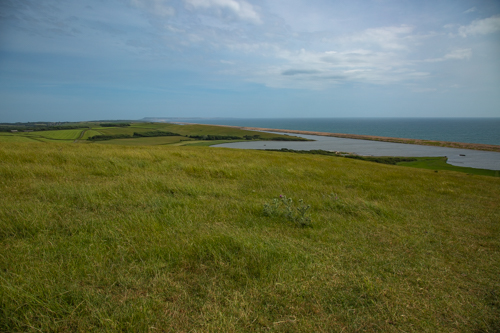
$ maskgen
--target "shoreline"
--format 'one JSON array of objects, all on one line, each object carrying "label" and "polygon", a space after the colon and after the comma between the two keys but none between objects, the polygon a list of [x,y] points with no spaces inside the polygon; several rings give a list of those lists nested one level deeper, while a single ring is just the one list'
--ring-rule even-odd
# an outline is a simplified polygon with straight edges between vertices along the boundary
[{"label": "shoreline", "polygon": [[[280,129],[264,128],[240,126],[222,125],[217,125],[209,124],[212,126],[217,126],[235,128],[244,130],[274,132],[297,134],[312,135],[343,138],[376,141],[408,144],[439,147],[466,149],[485,151],[500,152],[500,145],[453,142],[446,141],[426,140],[420,139],[398,138],[366,135],[350,134],[339,133],[321,132],[296,130]],[[194,124],[196,123],[191,123],[181,122],[184,124]],[[200,125],[208,125],[206,124],[197,124]]]}]

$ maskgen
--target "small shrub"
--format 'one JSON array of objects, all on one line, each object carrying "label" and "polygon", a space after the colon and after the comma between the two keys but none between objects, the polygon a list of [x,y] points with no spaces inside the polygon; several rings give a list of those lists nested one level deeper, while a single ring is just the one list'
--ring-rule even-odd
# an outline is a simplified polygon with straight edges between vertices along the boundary
[{"label": "small shrub", "polygon": [[274,198],[271,203],[264,204],[263,211],[264,215],[270,217],[280,217],[292,222],[297,225],[301,227],[311,227],[311,219],[309,213],[310,205],[305,204],[302,199],[297,200],[299,205],[295,206],[292,198],[288,198],[284,195],[282,195],[278,198]]}]

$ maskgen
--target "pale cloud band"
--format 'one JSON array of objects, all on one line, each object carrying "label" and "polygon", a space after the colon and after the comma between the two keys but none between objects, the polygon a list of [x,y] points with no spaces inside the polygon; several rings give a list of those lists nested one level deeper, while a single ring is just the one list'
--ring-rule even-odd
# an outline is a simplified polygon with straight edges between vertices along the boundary
[{"label": "pale cloud band", "polygon": [[148,11],[152,14],[157,15],[163,17],[171,16],[175,14],[175,9],[171,6],[169,4],[167,0],[131,0],[132,5],[137,7]]},{"label": "pale cloud band", "polygon": [[[371,27],[352,32],[342,33],[326,30],[316,33],[305,34],[299,31],[276,30],[274,26],[282,23],[271,16],[261,16],[263,9],[243,0],[181,0],[169,2],[165,0],[132,0],[141,9],[154,8],[150,13],[157,12],[159,16],[182,15],[178,5],[182,3],[190,15],[205,15],[196,20],[182,19],[165,22],[164,27],[178,41],[177,47],[186,48],[201,46],[212,49],[215,55],[219,52],[225,53],[217,62],[222,66],[228,66],[219,72],[226,75],[239,75],[250,81],[260,83],[270,87],[323,89],[330,85],[349,81],[377,84],[393,84],[398,82],[417,83],[430,77],[429,68],[421,67],[426,64],[471,60],[473,53],[472,47],[458,47],[452,48],[442,55],[426,56],[427,50],[426,45],[436,40],[453,39],[453,35],[437,31],[422,31],[422,27],[411,24]],[[500,30],[500,16],[493,16],[488,18],[474,20],[468,25],[457,26],[457,34],[463,37],[490,34]],[[247,22],[259,26],[259,30],[253,30],[239,23]],[[474,7],[463,12],[469,14],[476,12]],[[177,3],[177,11],[169,6]],[[253,58],[251,62],[242,60],[246,58]],[[308,46],[296,48],[301,43]]]},{"label": "pale cloud band", "polygon": [[461,26],[458,30],[459,35],[463,37],[474,35],[484,35],[494,33],[500,30],[500,16],[495,16],[484,19],[478,20],[473,21],[470,25],[465,26]]},{"label": "pale cloud band", "polygon": [[[405,23],[404,16],[397,25],[358,21],[345,30],[340,23],[344,18],[335,15],[335,11],[314,12],[313,18],[318,22],[315,31],[302,31],[281,13],[287,10],[293,10],[298,3],[303,3],[305,9],[314,7],[300,1],[282,2],[280,6],[272,7],[265,2],[253,2],[249,0],[129,0],[130,7],[124,9],[124,20],[115,15],[88,18],[81,14],[75,20],[57,19],[58,11],[49,11],[49,7],[59,5],[49,0],[42,5],[26,0],[32,11],[38,8],[38,21],[43,14],[47,23],[46,36],[57,30],[62,35],[72,36],[76,39],[92,35],[85,31],[100,31],[103,45],[121,45],[122,49],[142,58],[160,60],[167,67],[172,63],[209,69],[213,75],[227,75],[271,87],[309,89],[326,89],[333,86],[350,82],[384,85],[397,84],[425,84],[440,71],[443,64],[474,63],[474,56],[480,54],[473,41],[500,32],[500,15],[471,19],[471,15],[478,15],[479,9],[474,7],[460,12],[463,16],[461,24],[449,21],[442,25],[441,32],[437,27],[430,28],[415,20]],[[4,0],[21,12],[23,7],[10,0]],[[296,8],[295,17],[301,17],[303,13]],[[32,33],[42,34],[41,29],[32,29]],[[124,4],[120,1],[113,1],[115,6]],[[126,21],[130,17],[135,17],[136,21]]]},{"label": "pale cloud band", "polygon": [[261,23],[261,20],[258,14],[252,5],[245,1],[239,0],[240,1],[234,0],[184,0],[187,5],[196,8],[210,8],[225,9],[229,10],[242,19],[255,23]]},{"label": "pale cloud band", "polygon": [[469,47],[469,49],[458,49],[451,52],[447,54],[440,58],[429,59],[423,60],[426,62],[439,62],[449,60],[463,60],[470,59],[472,56],[472,51]]}]

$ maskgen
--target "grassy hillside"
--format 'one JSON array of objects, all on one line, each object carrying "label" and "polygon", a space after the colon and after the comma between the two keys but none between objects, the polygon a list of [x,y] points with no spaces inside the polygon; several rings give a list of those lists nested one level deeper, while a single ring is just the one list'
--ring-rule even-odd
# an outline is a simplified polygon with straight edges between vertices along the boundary
[{"label": "grassy hillside", "polygon": [[82,131],[82,129],[72,129],[70,130],[61,130],[49,131],[31,132],[30,135],[40,136],[45,138],[57,140],[73,140],[77,139],[80,135]]},{"label": "grassy hillside", "polygon": [[[190,141],[186,136],[234,136],[242,139],[246,136],[253,136],[257,135],[262,139],[277,139],[275,138],[288,139],[293,138],[297,140],[305,140],[292,135],[283,135],[266,133],[251,131],[228,127],[209,125],[182,125],[166,123],[145,123],[141,122],[128,124],[129,126],[120,127],[114,126],[106,126],[98,122],[83,122],[72,124],[79,127],[88,126],[87,128],[55,130],[51,131],[39,131],[37,130],[28,132],[20,131],[16,133],[0,132],[0,142],[30,142],[34,141],[43,142],[62,142],[73,143],[76,139],[80,143],[88,143],[90,137],[103,135],[108,136],[130,136],[131,138],[124,139],[118,138],[110,140],[108,138],[106,144],[113,144],[137,146],[140,145],[151,145],[180,144],[184,141]],[[141,138],[131,137],[136,133],[146,133],[151,132],[166,131],[181,134],[174,138],[166,139],[160,136],[155,137]],[[213,144],[218,143],[218,141],[214,141]]]},{"label": "grassy hillside", "polygon": [[466,167],[455,166],[447,163],[447,157],[419,157],[413,162],[401,162],[397,165],[419,168],[427,169],[432,170],[446,170],[462,172],[470,174],[479,175],[491,176],[496,177],[500,177],[500,170],[493,170],[481,169]]},{"label": "grassy hillside", "polygon": [[[167,136],[165,137],[160,137],[138,138],[116,139],[99,142],[101,144],[117,145],[134,146],[145,146],[164,145],[184,143],[185,142],[193,140],[191,139],[180,136]],[[210,143],[213,144],[213,142]]]},{"label": "grassy hillside", "polygon": [[26,136],[24,136],[8,133],[0,133],[0,142],[10,143],[11,142],[36,142],[36,140],[34,140]]},{"label": "grassy hillside", "polygon": [[[326,156],[199,147],[131,147],[95,144],[0,143],[0,331],[50,331],[73,332],[101,331],[230,332],[352,332],[356,331],[405,332],[494,332],[500,330],[500,206],[500,178],[392,166]],[[311,205],[303,216],[311,219],[309,228],[296,223],[297,210],[288,215],[280,195],[293,199],[292,208]]]},{"label": "grassy hillside", "polygon": [[85,140],[87,140],[89,137],[98,135],[102,135],[104,134],[99,131],[91,129],[85,131],[83,137],[80,139]]}]

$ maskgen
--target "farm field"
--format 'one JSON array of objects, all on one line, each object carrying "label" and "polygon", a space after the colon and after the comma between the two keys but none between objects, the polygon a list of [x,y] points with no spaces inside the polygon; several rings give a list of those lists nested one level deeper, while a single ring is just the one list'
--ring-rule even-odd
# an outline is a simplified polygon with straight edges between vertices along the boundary
[{"label": "farm field", "polygon": [[124,134],[133,135],[134,132],[142,132],[146,131],[151,130],[146,128],[140,127],[134,127],[130,126],[132,127],[96,127],[92,129],[103,134],[104,135],[109,135]]},{"label": "farm field", "polygon": [[[209,125],[183,125],[164,123],[133,123],[129,126],[123,127],[106,127],[94,126],[86,132],[92,131],[93,134],[85,134],[84,137],[86,139],[94,135],[128,135],[132,136],[135,132],[139,133],[143,133],[155,131],[163,131],[177,133],[183,136],[192,135],[203,136],[207,135],[218,136],[238,136],[242,138],[246,135],[250,136],[259,135],[261,139],[267,139],[279,137],[286,138],[294,137],[291,135],[279,135],[267,133],[262,133],[253,131],[244,130],[233,128]],[[95,134],[95,132],[99,132],[101,134]]]},{"label": "farm field", "polygon": [[38,142],[26,136],[23,136],[14,134],[0,133],[0,142]]},{"label": "farm field", "polygon": [[[168,144],[183,145],[182,141],[188,141],[193,140],[185,137],[187,135],[215,135],[234,136],[257,135],[257,132],[209,125],[183,125],[159,123],[133,123],[129,126],[121,127],[103,127],[96,123],[81,123],[90,126],[86,128],[63,130],[39,131],[13,133],[5,132],[0,137],[0,142],[62,142],[73,143],[76,139],[80,143],[90,142],[88,139],[95,136],[105,135],[109,136],[120,135],[124,135],[133,136],[135,132],[140,133],[144,133],[158,131],[166,131],[181,134],[185,136],[168,137],[148,137],[120,138],[101,141],[97,141],[101,144],[113,144],[134,146],[141,145],[164,145]],[[261,138],[266,139],[277,137],[287,137],[287,136],[264,133],[261,133]],[[205,140],[200,144],[207,145],[223,142],[221,141],[215,141]]]},{"label": "farm field", "polygon": [[167,136],[165,137],[155,137],[139,138],[117,139],[102,141],[98,144],[120,145],[131,146],[145,146],[160,145],[164,145],[180,143],[191,141],[191,139],[185,137],[179,136]]},{"label": "farm field", "polygon": [[88,129],[90,130],[86,130],[84,136],[83,135],[82,140],[87,140],[89,137],[97,135],[101,135],[104,134],[100,132],[100,131],[92,129]]},{"label": "farm field", "polygon": [[[182,135],[211,135],[234,136],[238,136],[242,137],[246,135],[252,136],[255,135],[259,135],[260,139],[264,140],[273,138],[278,137],[293,137],[293,134],[287,135],[282,135],[255,131],[229,127],[212,125],[205,125],[189,124],[183,125],[168,123],[157,123],[155,124],[151,124],[157,130],[163,130],[181,134]],[[150,126],[150,124],[145,125],[137,125],[140,126]]]},{"label": "farm field", "polygon": [[500,179],[455,172],[407,168],[328,156],[261,151],[166,146],[130,147],[119,145],[50,143],[0,143],[0,331],[153,331],[179,332],[184,331],[259,332],[350,332],[367,331],[396,332],[494,332],[500,329],[499,287],[500,261]]},{"label": "farm field", "polygon": [[199,146],[207,147],[219,144],[227,143],[238,142],[242,140],[215,140],[211,141],[201,140],[202,141],[194,140],[196,141],[188,142],[183,142],[178,144],[174,144],[174,146],[180,145],[187,146]]},{"label": "farm field", "polygon": [[82,129],[72,129],[70,130],[65,130],[43,131],[24,132],[14,133],[0,133],[0,142],[58,142],[72,142],[80,136]]},{"label": "farm field", "polygon": [[73,129],[71,130],[63,130],[47,131],[43,131],[31,132],[27,135],[32,136],[41,137],[43,138],[55,140],[73,140],[77,139],[80,135],[82,131],[82,129]]},{"label": "farm field", "polygon": [[201,125],[185,125],[165,124],[164,129],[184,135],[232,135],[236,136],[253,135],[259,135],[263,139],[267,139],[272,137],[279,136],[274,134],[252,131],[239,129],[235,128],[219,126]]}]

